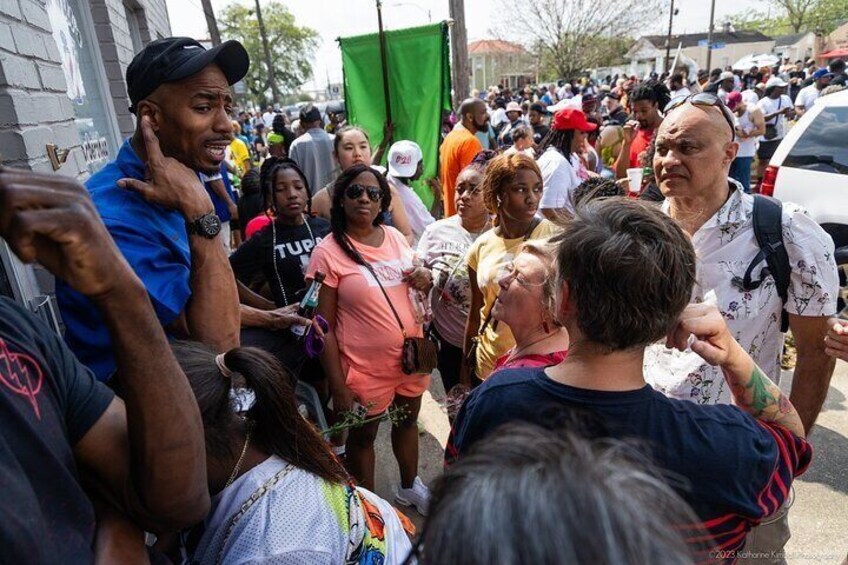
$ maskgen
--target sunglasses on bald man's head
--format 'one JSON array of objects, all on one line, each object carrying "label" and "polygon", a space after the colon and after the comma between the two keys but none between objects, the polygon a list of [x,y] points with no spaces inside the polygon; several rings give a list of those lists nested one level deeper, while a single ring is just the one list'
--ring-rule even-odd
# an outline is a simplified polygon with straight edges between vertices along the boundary
[{"label": "sunglasses on bald man's head", "polygon": [[355,200],[361,197],[363,193],[367,193],[369,199],[373,202],[379,202],[382,197],[382,190],[380,187],[368,186],[357,184],[350,184],[345,191],[345,196],[350,199]]},{"label": "sunglasses on bald man's head", "polygon": [[731,130],[733,140],[735,140],[736,134],[734,120],[729,109],[719,97],[711,93],[700,92],[700,93],[677,96],[666,105],[663,113],[667,116],[670,112],[688,102],[693,106],[712,107],[716,107],[720,110]]}]

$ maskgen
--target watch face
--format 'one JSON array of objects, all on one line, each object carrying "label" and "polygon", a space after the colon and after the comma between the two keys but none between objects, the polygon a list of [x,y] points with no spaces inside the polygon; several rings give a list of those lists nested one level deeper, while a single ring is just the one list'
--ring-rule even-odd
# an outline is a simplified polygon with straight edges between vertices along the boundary
[{"label": "watch face", "polygon": [[199,220],[200,233],[206,237],[212,238],[218,235],[221,230],[221,223],[219,217],[213,213],[205,216]]}]

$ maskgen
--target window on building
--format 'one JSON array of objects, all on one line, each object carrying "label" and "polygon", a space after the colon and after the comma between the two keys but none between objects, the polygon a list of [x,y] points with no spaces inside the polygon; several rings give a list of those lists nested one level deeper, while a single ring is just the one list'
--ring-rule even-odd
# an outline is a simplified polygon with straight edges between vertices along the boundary
[{"label": "window on building", "polygon": [[131,41],[133,49],[133,53],[138,53],[143,47],[140,24],[143,16],[142,10],[135,2],[125,1],[124,6]]},{"label": "window on building", "polygon": [[111,97],[107,87],[105,69],[95,33],[89,3],[82,0],[47,0],[46,6],[68,88],[67,93],[73,104],[76,125],[81,138],[83,152],[89,171],[93,173],[116,155],[119,138],[117,123]]}]

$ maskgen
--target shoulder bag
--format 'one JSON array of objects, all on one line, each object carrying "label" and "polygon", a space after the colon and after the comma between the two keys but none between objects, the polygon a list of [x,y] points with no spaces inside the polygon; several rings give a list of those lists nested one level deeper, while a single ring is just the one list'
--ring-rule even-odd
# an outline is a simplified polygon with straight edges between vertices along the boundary
[{"label": "shoulder bag", "polygon": [[359,253],[351,243],[349,245],[361,263],[375,279],[393,314],[404,338],[401,359],[401,364],[403,372],[408,375],[419,374],[429,374],[437,367],[439,348],[439,342],[428,332],[422,337],[408,337],[402,322],[386,291],[372,267]]}]

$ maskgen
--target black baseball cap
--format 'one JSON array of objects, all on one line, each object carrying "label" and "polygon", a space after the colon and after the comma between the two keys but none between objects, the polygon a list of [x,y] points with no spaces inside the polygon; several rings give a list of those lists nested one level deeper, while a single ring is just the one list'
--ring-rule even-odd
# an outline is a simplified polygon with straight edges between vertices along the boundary
[{"label": "black baseball cap", "polygon": [[207,50],[196,40],[186,37],[170,37],[152,41],[134,57],[127,69],[126,78],[129,97],[131,102],[130,111],[134,113],[138,102],[146,98],[162,84],[181,80],[194,75],[213,63],[219,66],[231,85],[240,80],[247,74],[250,62],[248,53],[239,41],[230,40]]}]

